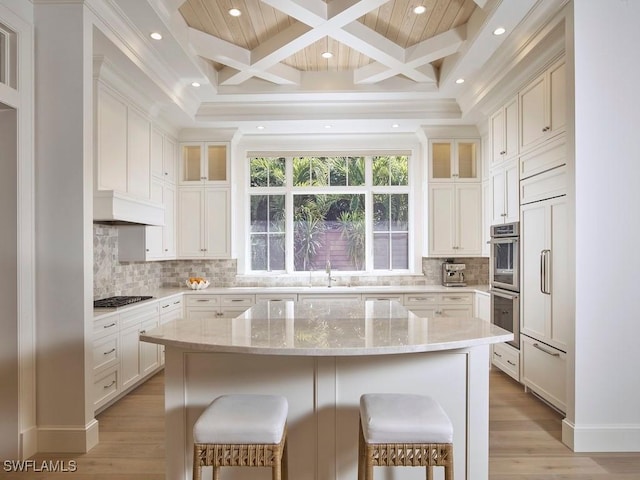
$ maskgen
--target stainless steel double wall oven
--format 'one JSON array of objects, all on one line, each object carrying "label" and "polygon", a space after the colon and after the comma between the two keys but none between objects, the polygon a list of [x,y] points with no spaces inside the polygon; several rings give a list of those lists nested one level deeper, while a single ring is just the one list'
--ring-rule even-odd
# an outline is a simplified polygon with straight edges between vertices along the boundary
[{"label": "stainless steel double wall oven", "polygon": [[519,349],[520,343],[519,334],[520,312],[519,308],[520,250],[519,222],[491,226],[490,257],[491,314],[492,323],[514,333],[514,340],[507,343]]}]

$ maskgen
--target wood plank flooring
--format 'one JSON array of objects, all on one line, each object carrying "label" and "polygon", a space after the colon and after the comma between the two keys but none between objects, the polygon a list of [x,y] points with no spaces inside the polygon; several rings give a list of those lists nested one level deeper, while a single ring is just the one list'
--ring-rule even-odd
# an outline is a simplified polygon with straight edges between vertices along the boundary
[{"label": "wood plank flooring", "polygon": [[[490,480],[640,480],[640,453],[575,454],[561,443],[561,415],[531,395],[524,392],[522,386],[498,370],[493,368],[490,378]],[[164,377],[162,371],[97,417],[100,423],[100,444],[85,455],[67,455],[45,454],[34,457],[36,463],[60,460],[67,463],[72,460],[77,463],[77,471],[72,473],[50,473],[44,472],[8,473],[0,468],[0,480],[164,480]]]}]

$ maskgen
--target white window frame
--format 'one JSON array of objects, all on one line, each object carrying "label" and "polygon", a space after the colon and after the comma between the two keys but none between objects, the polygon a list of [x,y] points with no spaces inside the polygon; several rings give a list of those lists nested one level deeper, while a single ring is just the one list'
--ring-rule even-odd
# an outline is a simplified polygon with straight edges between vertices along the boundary
[{"label": "white window frame", "polygon": [[[244,252],[237,252],[244,258],[239,264],[246,275],[257,276],[291,276],[310,275],[309,271],[298,271],[294,270],[293,233],[293,195],[365,194],[365,212],[366,238],[365,270],[337,271],[341,275],[356,275],[360,276],[373,275],[405,275],[417,273],[417,263],[414,253],[419,246],[421,237],[418,233],[421,228],[417,221],[418,216],[415,212],[421,199],[416,194],[414,184],[421,173],[420,162],[415,150],[401,150],[385,150],[360,152],[356,151],[328,152],[324,151],[314,152],[299,151],[277,152],[247,152],[243,159],[244,165],[243,169],[246,174],[241,176],[244,180],[243,196],[246,207],[244,211]],[[408,194],[408,269],[373,269],[373,194]],[[250,199],[251,195],[285,195],[285,207],[286,211],[285,224],[285,270],[272,271],[262,270],[251,270],[251,227],[250,223],[251,205]],[[320,186],[293,187],[293,157],[312,156],[328,157],[343,156],[356,157],[361,156],[365,158],[365,186],[327,187]],[[373,186],[372,158],[376,156],[391,156],[405,154],[408,158],[408,185],[392,186]],[[286,158],[285,169],[285,187],[250,187],[250,159],[257,157],[282,157]],[[322,268],[321,274],[326,274]]]}]

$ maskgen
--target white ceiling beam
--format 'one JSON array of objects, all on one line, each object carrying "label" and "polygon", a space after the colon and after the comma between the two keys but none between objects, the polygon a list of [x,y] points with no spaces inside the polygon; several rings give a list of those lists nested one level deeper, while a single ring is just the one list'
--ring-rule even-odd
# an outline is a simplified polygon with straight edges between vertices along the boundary
[{"label": "white ceiling beam", "polygon": [[474,2],[479,8],[484,9],[488,2],[488,0],[474,0]]},{"label": "white ceiling beam", "polygon": [[[406,70],[413,69],[429,77],[431,81],[436,81],[436,73],[429,63],[457,52],[463,44],[466,37],[466,30],[465,26],[461,26],[430,38],[403,51],[404,65]],[[395,68],[390,68],[378,62],[374,62],[358,69],[354,73],[354,81],[357,83],[376,83],[399,74],[404,74],[404,72]]]},{"label": "white ceiling beam", "polygon": [[282,12],[299,20],[305,24],[295,24],[273,38],[257,47],[251,53],[251,66],[243,69],[236,68],[237,72],[226,78],[223,85],[237,85],[256,75],[256,72],[269,70],[283,60],[312,44],[323,37],[339,31],[346,25],[354,22],[363,15],[385,3],[390,0],[337,0],[331,4],[332,17],[328,18],[326,7],[326,3],[319,0],[261,0],[265,3]]}]

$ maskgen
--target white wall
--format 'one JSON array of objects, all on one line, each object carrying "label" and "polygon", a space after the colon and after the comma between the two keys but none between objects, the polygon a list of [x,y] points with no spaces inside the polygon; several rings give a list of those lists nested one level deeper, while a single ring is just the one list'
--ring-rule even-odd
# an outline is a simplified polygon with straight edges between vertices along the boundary
[{"label": "white wall", "polygon": [[638,147],[640,120],[640,94],[638,88],[640,61],[637,48],[640,43],[640,2],[633,0],[590,0],[574,2],[575,83],[576,257],[575,418],[568,417],[565,427],[573,430],[573,446],[576,451],[603,451],[640,450],[640,383],[638,373],[640,365],[640,300],[637,277],[640,267],[640,187],[640,153]]}]

